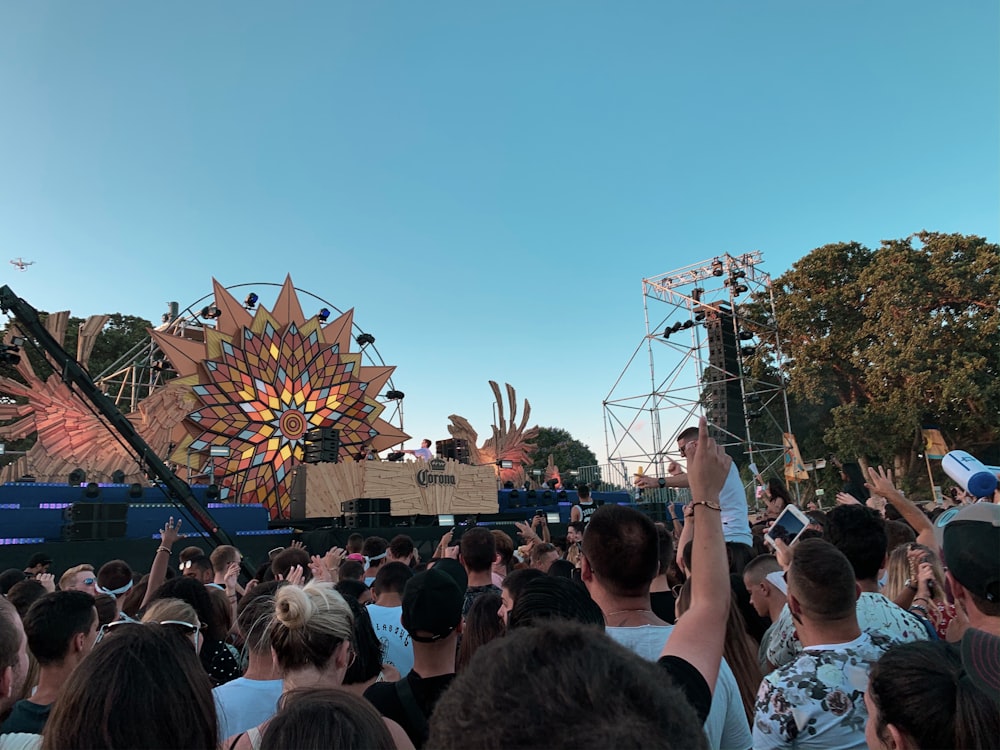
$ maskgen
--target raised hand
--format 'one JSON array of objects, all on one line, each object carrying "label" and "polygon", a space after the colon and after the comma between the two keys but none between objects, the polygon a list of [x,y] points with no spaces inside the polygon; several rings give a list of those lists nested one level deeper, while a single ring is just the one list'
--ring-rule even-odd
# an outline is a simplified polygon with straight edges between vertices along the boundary
[{"label": "raised hand", "polygon": [[699,436],[696,442],[687,444],[688,481],[692,497],[695,501],[704,500],[718,502],[719,495],[728,475],[732,460],[721,446],[709,436],[706,418],[702,417],[699,423]]},{"label": "raised hand", "polygon": [[34,577],[40,582],[47,593],[53,593],[55,590],[55,579],[53,574],[49,573],[40,573]]},{"label": "raised hand", "polygon": [[176,524],[173,517],[170,517],[164,526],[160,531],[161,537],[161,544],[168,549],[181,537],[180,530],[182,523],[182,519],[177,519]]},{"label": "raised hand", "polygon": [[891,497],[897,492],[892,479],[891,472],[887,471],[881,465],[877,469],[874,467],[868,467],[868,475],[869,481],[865,484],[872,493],[884,497]]},{"label": "raised hand", "polygon": [[235,594],[240,570],[240,564],[237,562],[231,562],[228,566],[226,571],[224,583],[227,593]]},{"label": "raised hand", "polygon": [[840,505],[855,505],[853,504],[861,505],[860,501],[851,494],[842,492],[838,492],[836,496],[836,502]]},{"label": "raised hand", "polygon": [[301,565],[293,565],[284,579],[294,586],[302,586],[302,579],[306,576],[305,571],[303,571]]},{"label": "raised hand", "polygon": [[330,578],[329,571],[324,562],[324,559],[317,555],[312,555],[310,559],[309,568],[312,572],[313,578],[320,581],[329,582]]}]

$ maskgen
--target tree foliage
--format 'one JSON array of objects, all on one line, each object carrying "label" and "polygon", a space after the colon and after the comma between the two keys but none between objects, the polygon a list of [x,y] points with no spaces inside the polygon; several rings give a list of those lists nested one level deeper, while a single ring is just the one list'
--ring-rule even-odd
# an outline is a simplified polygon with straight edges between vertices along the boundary
[{"label": "tree foliage", "polygon": [[847,461],[862,455],[874,461],[893,462],[903,471],[920,469],[913,460],[921,448],[920,426],[929,422],[939,425],[950,447],[986,450],[1000,438],[1000,334],[1000,247],[979,237],[922,232],[907,238],[886,241],[874,252],[856,243],[830,244],[810,252],[774,283],[776,315],[784,352],[790,358],[788,388],[793,401],[807,406],[832,405],[825,414],[810,413],[811,429],[821,431],[824,444]]},{"label": "tree foliage", "polygon": [[593,466],[597,464],[597,457],[588,446],[573,438],[568,431],[559,428],[547,427],[539,427],[537,436],[534,440],[535,446],[531,464],[528,468],[529,473],[536,469],[544,471],[551,455],[555,466],[559,468],[564,484],[569,486],[571,482],[569,471],[586,466]]}]

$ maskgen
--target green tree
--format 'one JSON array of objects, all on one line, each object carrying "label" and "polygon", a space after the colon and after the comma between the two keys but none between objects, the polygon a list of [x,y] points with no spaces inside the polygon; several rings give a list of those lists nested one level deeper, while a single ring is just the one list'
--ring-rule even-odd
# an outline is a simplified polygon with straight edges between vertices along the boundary
[{"label": "green tree", "polygon": [[584,466],[593,466],[597,464],[597,457],[588,446],[573,438],[568,431],[559,428],[547,427],[539,427],[537,436],[534,440],[535,448],[531,465],[527,468],[529,475],[533,469],[544,471],[551,455],[555,466],[559,469],[564,485],[572,486],[573,482],[569,472]]},{"label": "green tree", "polygon": [[[810,414],[811,429],[821,431],[824,445],[846,461],[858,456],[889,464],[921,483],[922,465],[915,460],[922,446],[920,427],[926,420],[939,424],[950,446],[986,452],[1000,437],[1000,318],[996,307],[1000,294],[1000,247],[979,237],[922,232],[904,239],[884,241],[875,252],[853,242],[821,247],[804,257],[774,283],[776,312],[784,351],[791,359],[788,371],[790,396],[800,404],[832,406],[826,414]],[[806,445],[813,436],[802,436]]]}]

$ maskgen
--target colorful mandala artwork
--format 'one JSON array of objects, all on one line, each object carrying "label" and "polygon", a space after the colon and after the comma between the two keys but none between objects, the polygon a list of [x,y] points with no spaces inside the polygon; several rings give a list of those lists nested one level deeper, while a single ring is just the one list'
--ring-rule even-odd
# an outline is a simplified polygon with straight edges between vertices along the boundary
[{"label": "colorful mandala artwork", "polygon": [[[274,518],[288,518],[293,469],[303,461],[307,433],[317,427],[331,427],[339,432],[341,459],[351,459],[365,446],[380,452],[410,437],[380,417],[385,407],[377,399],[395,367],[362,365],[360,352],[351,353],[353,310],[323,325],[317,316],[306,319],[289,276],[283,286],[273,309],[267,311],[262,304],[252,314],[213,279],[215,304],[221,313],[214,328],[205,326],[203,340],[156,331],[151,334],[180,377],[173,384],[189,387],[198,405],[184,420],[186,435],[169,458],[179,465],[189,464],[194,456],[203,467],[210,467],[216,481],[229,489],[229,498],[238,502],[263,504]],[[212,446],[228,447],[229,457],[208,458]]]}]

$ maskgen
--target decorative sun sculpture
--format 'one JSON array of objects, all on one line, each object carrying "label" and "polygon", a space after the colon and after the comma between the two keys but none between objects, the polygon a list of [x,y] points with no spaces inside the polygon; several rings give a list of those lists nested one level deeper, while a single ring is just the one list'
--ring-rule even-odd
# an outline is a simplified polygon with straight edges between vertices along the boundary
[{"label": "decorative sun sculpture", "polygon": [[[306,433],[314,428],[331,427],[339,431],[341,457],[354,456],[364,445],[379,452],[410,437],[380,417],[385,407],[375,399],[396,368],[361,365],[361,353],[351,353],[353,309],[324,326],[318,317],[305,318],[291,279],[287,277],[272,311],[259,305],[253,315],[213,278],[215,305],[221,313],[214,328],[204,327],[204,341],[154,330],[151,335],[179,375],[169,386],[189,389],[198,406],[182,421],[187,431],[169,459],[182,466],[197,457],[203,467],[210,466],[238,503],[263,503],[273,518],[288,517],[293,468],[303,461]],[[229,457],[208,458],[212,446],[229,447]]]}]

